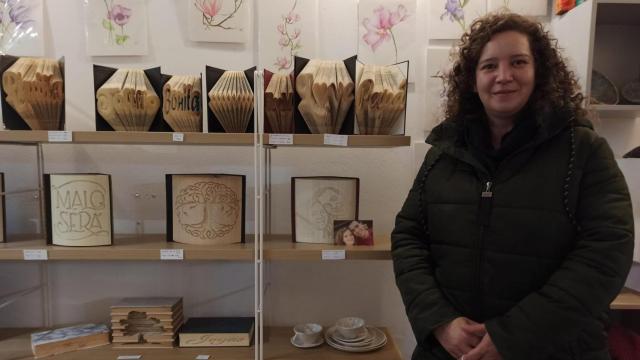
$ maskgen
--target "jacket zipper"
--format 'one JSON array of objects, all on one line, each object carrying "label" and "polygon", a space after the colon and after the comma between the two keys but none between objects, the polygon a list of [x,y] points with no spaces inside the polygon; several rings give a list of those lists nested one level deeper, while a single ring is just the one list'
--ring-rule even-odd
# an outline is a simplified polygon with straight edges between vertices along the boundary
[{"label": "jacket zipper", "polygon": [[480,227],[480,231],[476,243],[477,254],[476,261],[476,272],[477,277],[476,281],[477,309],[477,316],[484,321],[484,312],[483,289],[484,288],[482,267],[484,259],[484,240],[486,228],[488,227],[492,208],[493,192],[493,182],[489,180],[484,181],[484,182],[484,188],[482,192],[479,206],[478,217]]}]

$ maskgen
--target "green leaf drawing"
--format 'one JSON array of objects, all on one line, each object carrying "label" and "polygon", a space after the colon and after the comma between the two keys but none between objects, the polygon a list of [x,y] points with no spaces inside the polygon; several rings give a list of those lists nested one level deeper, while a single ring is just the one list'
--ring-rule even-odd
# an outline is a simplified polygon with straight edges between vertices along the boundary
[{"label": "green leaf drawing", "polygon": [[462,7],[465,7],[470,0],[464,0],[462,4]]},{"label": "green leaf drawing", "polygon": [[102,25],[106,30],[111,31],[114,29],[112,23],[107,19],[103,19],[102,21]]},{"label": "green leaf drawing", "polygon": [[124,44],[127,40],[130,37],[127,35],[116,35],[116,41],[117,45],[124,45]]}]

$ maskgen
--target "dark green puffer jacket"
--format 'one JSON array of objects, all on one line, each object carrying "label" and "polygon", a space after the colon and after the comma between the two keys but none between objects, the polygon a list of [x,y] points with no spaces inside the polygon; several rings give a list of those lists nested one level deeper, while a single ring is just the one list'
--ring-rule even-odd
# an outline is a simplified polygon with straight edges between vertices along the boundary
[{"label": "dark green puffer jacket", "polygon": [[460,135],[460,126],[455,122],[445,122],[434,129],[426,141],[432,145],[402,209],[397,216],[392,236],[392,254],[396,279],[412,327],[418,343],[412,359],[452,359],[431,334],[435,328],[460,316],[484,323],[497,349],[505,360],[584,359],[593,360],[608,359],[605,328],[608,306],[622,288],[632,262],[634,231],[632,209],[627,186],[606,141],[595,133],[588,121],[573,121],[571,127],[565,118],[557,114],[538,119],[538,130],[532,140],[505,158],[492,174],[470,153]]}]

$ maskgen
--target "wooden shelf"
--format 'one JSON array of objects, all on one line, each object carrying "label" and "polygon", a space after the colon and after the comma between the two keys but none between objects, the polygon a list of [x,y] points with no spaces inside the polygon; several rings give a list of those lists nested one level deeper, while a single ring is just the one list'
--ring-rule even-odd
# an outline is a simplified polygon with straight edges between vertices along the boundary
[{"label": "wooden shelf", "polygon": [[640,105],[590,105],[589,109],[596,111],[602,118],[621,118],[640,117]]},{"label": "wooden shelf", "polygon": [[[298,349],[291,345],[290,339],[293,334],[290,327],[276,327],[265,329],[264,360],[297,360],[301,359],[310,360],[343,360],[356,359],[379,360],[400,360],[401,356],[393,339],[384,328],[388,341],[384,348],[373,352],[352,354],[336,350],[325,344],[316,348],[306,349]],[[198,355],[210,355],[212,360],[222,359],[229,360],[247,360],[254,359],[254,347],[216,348],[185,348],[163,349],[114,349],[110,344],[100,347],[72,352],[46,358],[53,360],[113,360],[122,355],[142,355],[142,360],[148,359],[157,360],[193,360]],[[33,359],[30,344],[30,334],[37,329],[0,329],[0,359],[22,360]]]},{"label": "wooden shelf", "polygon": [[630,289],[624,288],[614,301],[611,303],[610,308],[614,310],[640,310],[640,293]]},{"label": "wooden shelf", "polygon": [[165,235],[145,235],[141,236],[129,235],[116,235],[114,245],[108,246],[86,247],[71,247],[47,245],[44,239],[29,239],[12,241],[10,236],[7,243],[0,243],[0,260],[23,260],[23,250],[34,249],[42,249],[47,250],[49,260],[103,260],[107,261],[120,260],[160,260],[160,249],[184,249],[184,260],[225,260],[254,261],[253,235],[247,235],[247,243],[216,245],[194,245],[170,242],[165,242]]},{"label": "wooden shelf", "polygon": [[[347,147],[395,147],[410,146],[410,136],[396,135],[345,135],[348,136]],[[340,148],[342,146],[324,145],[324,134],[293,134],[293,145],[276,145],[285,147],[298,146],[309,146],[332,147]],[[264,134],[263,140],[264,144],[269,144],[269,134]]]},{"label": "wooden shelf", "polygon": [[264,244],[264,258],[269,260],[317,261],[322,260],[322,254],[324,250],[345,250],[345,260],[387,260],[391,259],[390,246],[390,237],[376,237],[373,246],[354,246],[350,247],[328,244],[319,244],[297,243],[292,242],[291,235],[273,235],[269,236],[265,236]]},{"label": "wooden shelf", "polygon": [[[124,132],[102,131],[74,131],[72,134],[72,144],[147,144],[156,145],[160,144],[181,145],[253,145],[254,141],[254,133],[184,133],[183,141],[173,141],[173,133],[169,132]],[[27,144],[50,143],[48,137],[49,132],[40,130],[35,131],[23,130],[10,130],[6,131],[0,131],[0,142],[7,143],[22,143]],[[53,143],[66,143],[64,142],[50,142]]]}]

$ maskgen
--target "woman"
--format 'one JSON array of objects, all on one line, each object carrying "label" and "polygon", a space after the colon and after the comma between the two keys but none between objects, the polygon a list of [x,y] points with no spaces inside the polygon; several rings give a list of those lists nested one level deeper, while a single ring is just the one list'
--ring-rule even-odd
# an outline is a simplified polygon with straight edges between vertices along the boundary
[{"label": "woman", "polygon": [[491,14],[476,21],[462,38],[458,58],[445,80],[447,87],[446,120],[432,131],[426,141],[432,146],[397,218],[392,237],[392,254],[396,278],[417,343],[412,359],[536,359],[608,359],[605,331],[606,311],[623,285],[632,261],[634,233],[631,205],[626,183],[605,140],[598,136],[585,116],[575,77],[567,68],[556,45],[540,24],[514,14]]},{"label": "woman", "polygon": [[335,236],[335,244],[337,245],[341,245],[352,246],[356,244],[356,240],[354,235],[353,233],[349,227],[344,227],[337,230]]}]

